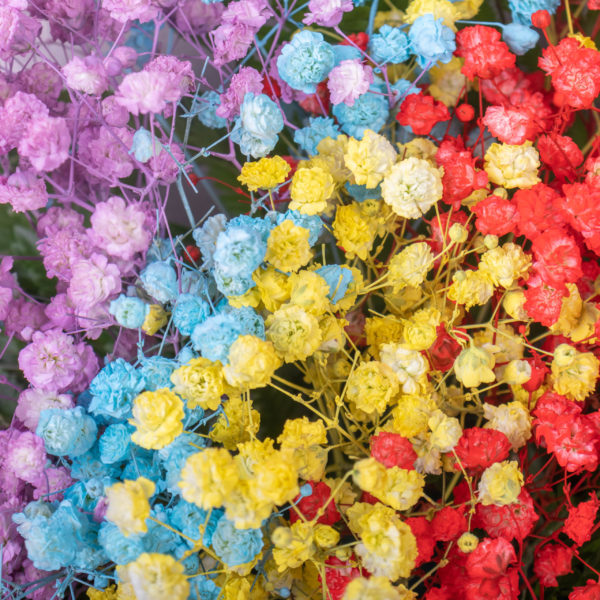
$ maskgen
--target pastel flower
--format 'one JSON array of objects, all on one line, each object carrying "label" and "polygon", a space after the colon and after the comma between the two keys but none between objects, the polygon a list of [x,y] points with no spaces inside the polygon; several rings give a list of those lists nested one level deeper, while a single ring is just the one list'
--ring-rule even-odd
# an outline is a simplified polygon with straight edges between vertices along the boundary
[{"label": "pastel flower", "polygon": [[61,409],[72,408],[74,404],[73,397],[68,394],[59,394],[34,388],[28,388],[19,394],[18,403],[15,411],[15,415],[31,432],[36,430],[39,420],[41,411],[51,408],[57,408]]},{"label": "pastel flower", "polygon": [[140,274],[140,278],[145,290],[154,298],[159,302],[164,303],[174,300],[178,295],[177,275],[175,270],[169,263],[162,261],[157,261],[149,264]]},{"label": "pastel flower", "polygon": [[122,294],[118,297],[110,302],[109,311],[120,325],[127,328],[134,329],[141,328],[148,314],[149,306],[138,297],[130,297]]},{"label": "pastel flower", "polygon": [[357,98],[366,93],[373,82],[373,69],[367,65],[363,65],[360,60],[345,60],[332,69],[329,75],[328,84],[328,88],[330,92],[330,99],[332,104],[336,105],[342,102],[349,106],[353,106]]},{"label": "pastel flower", "polygon": [[24,136],[20,141],[18,147],[20,156],[28,159],[36,171],[52,171],[60,166],[68,159],[71,142],[71,136],[65,119],[58,117],[42,117],[31,122]]},{"label": "pastel flower", "polygon": [[[383,128],[389,116],[389,106],[387,98],[383,95],[385,88],[377,79],[368,92],[358,97],[351,107],[344,103],[333,106],[332,111],[333,115],[337,118],[343,132],[357,139],[361,139],[365,130],[370,129],[376,132]],[[377,94],[369,92],[378,92]]]},{"label": "pastel flower", "polygon": [[67,85],[73,89],[90,95],[99,96],[107,89],[108,83],[106,71],[103,63],[101,59],[92,55],[82,58],[75,55],[62,69],[63,75],[65,76]]},{"label": "pastel flower", "polygon": [[106,255],[95,253],[88,259],[84,258],[76,261],[73,265],[71,271],[71,279],[67,293],[69,299],[77,310],[86,310],[107,300],[121,290],[121,281],[119,269],[116,265],[109,263]]},{"label": "pastel flower", "polygon": [[35,483],[43,472],[45,467],[47,458],[43,439],[28,431],[26,432],[16,432],[12,437],[9,445],[7,454],[3,457],[3,466],[11,470],[19,478],[29,483]]},{"label": "pastel flower", "polygon": [[147,532],[148,528],[145,520],[150,516],[150,510],[149,499],[155,494],[155,484],[144,477],[140,477],[136,480],[127,480],[115,484],[106,489],[107,507],[105,518],[109,521],[117,525],[121,533],[127,537],[135,534]]},{"label": "pastel flower", "polygon": [[339,25],[345,12],[352,11],[353,7],[352,0],[309,0],[308,5],[309,11],[305,16],[303,20],[303,24],[310,25],[314,23],[326,27],[333,27]]},{"label": "pastel flower", "polygon": [[376,34],[372,35],[369,41],[369,52],[374,61],[380,64],[398,64],[407,60],[410,55],[410,43],[408,38],[401,28],[388,25],[383,25]]},{"label": "pastel flower", "polygon": [[82,455],[90,449],[96,440],[97,427],[93,418],[87,414],[83,407],[79,406],[71,409],[64,409],[50,408],[42,411],[35,434],[44,440],[46,451],[50,454],[57,456],[67,456],[74,457]]},{"label": "pastel flower", "polygon": [[218,523],[212,538],[212,545],[217,555],[229,568],[251,562],[261,550],[263,546],[262,531],[259,529],[239,529],[230,521],[222,516]]},{"label": "pastel flower", "polygon": [[33,170],[22,171],[18,170],[9,176],[3,183],[0,183],[0,204],[10,204],[12,208],[15,212],[24,212],[28,210],[36,210],[45,207],[48,201],[48,195],[44,181],[36,176]]},{"label": "pastel flower", "polygon": [[441,18],[436,19],[432,14],[424,14],[416,19],[411,26],[408,36],[411,44],[412,51],[417,57],[417,62],[424,69],[428,64],[431,68],[436,62],[448,63],[452,58],[453,53],[456,49],[455,34],[448,26],[444,25]]},{"label": "pastel flower", "polygon": [[250,92],[257,95],[263,92],[263,83],[261,74],[255,69],[251,67],[242,67],[233,74],[233,75],[226,91],[219,96],[220,102],[215,111],[216,116],[229,121],[239,114],[240,108],[246,94]]},{"label": "pastel flower", "polygon": [[181,294],[178,298],[172,314],[175,327],[184,335],[191,335],[195,327],[206,319],[210,313],[210,307],[207,302],[198,297],[191,294]]},{"label": "pastel flower", "polygon": [[110,16],[121,23],[125,23],[129,20],[138,20],[143,23],[153,20],[158,16],[158,10],[150,0],[102,0],[102,7],[110,12]]},{"label": "pastel flower", "polygon": [[305,150],[308,154],[313,156],[317,154],[317,147],[320,141],[326,138],[336,139],[340,135],[340,131],[339,127],[332,118],[324,117],[309,117],[309,125],[294,131],[294,142],[299,145],[301,149]]}]

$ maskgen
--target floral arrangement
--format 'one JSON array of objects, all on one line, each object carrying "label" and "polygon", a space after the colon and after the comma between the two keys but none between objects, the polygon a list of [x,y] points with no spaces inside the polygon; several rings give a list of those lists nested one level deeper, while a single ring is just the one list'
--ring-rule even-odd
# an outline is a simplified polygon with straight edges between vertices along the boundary
[{"label": "floral arrangement", "polygon": [[600,599],[598,467],[600,452],[600,403],[596,389],[600,368],[600,108],[600,54],[594,42],[600,29],[599,1],[509,0],[507,8],[476,0],[385,0],[225,0],[5,0],[0,7],[0,202],[7,235],[18,240],[0,261],[1,378],[4,415],[16,397],[14,413],[0,432],[0,586],[2,599],[177,600],[303,600]]}]

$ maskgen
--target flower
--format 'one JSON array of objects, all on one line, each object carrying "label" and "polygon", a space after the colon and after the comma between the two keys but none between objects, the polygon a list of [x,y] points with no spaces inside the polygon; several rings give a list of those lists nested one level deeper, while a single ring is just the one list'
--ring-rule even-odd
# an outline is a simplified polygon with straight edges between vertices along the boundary
[{"label": "flower", "polygon": [[246,162],[243,166],[238,180],[242,183],[247,186],[250,191],[256,191],[259,189],[266,189],[270,190],[276,187],[285,181],[290,170],[290,166],[284,159],[279,156],[271,158],[263,158],[258,161],[252,162]]},{"label": "flower", "polygon": [[71,88],[87,94],[98,96],[104,92],[108,86],[106,71],[102,61],[96,56],[90,55],[83,58],[75,56],[61,69],[66,79],[67,85]]},{"label": "flower", "polygon": [[439,18],[436,19],[433,14],[427,13],[419,16],[415,19],[410,28],[408,35],[411,46],[411,50],[417,57],[417,62],[422,69],[433,65],[438,62],[447,63],[452,59],[453,54],[456,49],[455,34],[447,25],[443,24],[443,19]]},{"label": "flower", "polygon": [[251,562],[256,557],[263,547],[262,533],[260,529],[238,529],[234,524],[225,517],[221,517],[212,536],[212,545],[216,554],[229,568]]},{"label": "flower", "polygon": [[144,533],[148,531],[146,521],[150,516],[150,508],[149,499],[155,494],[155,484],[143,476],[134,481],[130,480],[116,483],[106,489],[107,504],[106,519],[118,526],[121,533],[127,537],[138,533]]},{"label": "flower", "polygon": [[514,22],[505,26],[502,31],[502,36],[511,51],[515,54],[519,56],[523,55],[529,50],[535,47],[539,39],[539,34],[530,27],[521,24],[516,22]]},{"label": "flower", "polygon": [[514,503],[517,499],[521,490],[523,483],[523,476],[516,461],[504,461],[496,463],[485,469],[478,485],[478,499],[485,506],[492,504],[501,506]]},{"label": "flower", "polygon": [[263,86],[261,74],[255,69],[251,67],[240,67],[233,75],[225,92],[219,96],[220,102],[215,111],[216,116],[224,119],[229,120],[238,115],[246,93],[250,92],[255,94],[259,94],[263,91]]},{"label": "flower", "polygon": [[400,252],[393,256],[388,269],[390,283],[393,287],[394,293],[407,286],[416,287],[423,283],[431,267],[433,267],[434,257],[430,247],[426,242],[417,242],[409,245]]},{"label": "flower", "polygon": [[475,346],[471,344],[461,352],[454,363],[455,375],[460,382],[467,387],[473,388],[477,387],[483,383],[491,383],[497,378],[492,370],[495,364],[494,356],[485,349]]},{"label": "flower", "polygon": [[289,209],[296,210],[307,215],[315,215],[324,212],[327,206],[327,201],[334,192],[334,181],[332,175],[319,166],[305,167],[297,169],[293,176],[290,191],[290,195],[292,200],[289,205]]},{"label": "flower", "polygon": [[160,449],[171,443],[184,430],[182,421],[184,417],[183,403],[177,395],[168,389],[160,389],[155,391],[144,392],[136,397],[133,403],[132,412],[133,418],[128,421],[137,429],[132,435],[132,441],[146,449]]},{"label": "flower", "polygon": [[266,386],[274,373],[281,364],[280,360],[272,343],[250,335],[243,335],[238,337],[229,350],[229,364],[224,367],[225,378],[230,385],[244,389],[251,389]]},{"label": "flower", "polygon": [[485,169],[491,181],[508,189],[517,188],[529,188],[540,182],[537,173],[540,165],[537,151],[529,140],[520,145],[498,144],[494,143],[490,146],[485,155]]},{"label": "flower", "polygon": [[112,314],[119,325],[127,328],[136,329],[142,327],[149,312],[149,306],[139,298],[135,297],[129,297],[122,294],[119,297],[111,301],[109,307],[109,313]]},{"label": "flower", "polygon": [[389,116],[389,106],[387,98],[383,94],[385,88],[379,80],[375,80],[375,83],[370,87],[370,91],[358,97],[351,107],[343,103],[333,106],[332,112],[340,124],[341,130],[357,139],[361,139],[363,134],[366,129],[370,129],[376,132],[383,128]]},{"label": "flower", "polygon": [[599,373],[600,363],[593,353],[587,352],[579,352],[568,344],[561,344],[555,348],[551,367],[554,383],[554,389],[558,394],[562,394],[571,399],[582,401],[594,390]]},{"label": "flower", "polygon": [[65,456],[76,457],[85,453],[92,447],[96,440],[97,426],[93,418],[87,414],[83,407],[79,406],[67,409],[51,408],[41,411],[35,434],[43,439],[47,453],[56,456]]},{"label": "flower", "polygon": [[392,585],[386,577],[376,576],[368,578],[360,577],[352,579],[345,589],[342,600],[376,600],[385,598],[387,600],[410,600],[415,597],[414,594],[410,593],[404,585],[400,584],[397,586]]},{"label": "flower", "polygon": [[310,25],[314,23],[326,27],[333,27],[337,25],[341,22],[344,12],[352,11],[353,7],[353,0],[309,0],[308,5],[309,11],[305,16],[303,20],[303,24]]},{"label": "flower", "polygon": [[121,23],[125,23],[129,20],[138,20],[142,23],[150,21],[158,16],[158,9],[152,5],[151,0],[102,0],[102,7],[110,12],[110,16]]},{"label": "flower", "polygon": [[144,598],[148,600],[160,600],[168,597],[174,600],[187,600],[190,590],[190,586],[184,573],[184,566],[171,555],[155,553],[142,553],[135,561],[123,566],[118,566],[116,571],[123,586],[130,587],[136,598]]},{"label": "flower", "polygon": [[368,128],[360,141],[350,137],[344,156],[345,164],[353,174],[356,184],[364,185],[368,188],[376,188],[393,165],[397,157],[396,151],[384,136],[377,134]]},{"label": "flower", "polygon": [[176,299],[179,293],[177,281],[177,275],[175,270],[168,262],[162,261],[156,261],[149,264],[143,269],[140,275],[140,279],[145,290],[155,299],[159,302],[165,303]]},{"label": "flower", "polygon": [[19,155],[29,160],[36,171],[52,171],[58,168],[68,159],[71,142],[71,136],[65,119],[60,117],[41,117],[32,121],[18,145]]},{"label": "flower", "polygon": [[393,165],[391,169],[385,177],[381,186],[383,200],[394,210],[397,215],[406,218],[419,218],[441,199],[443,190],[440,172],[427,161],[419,158],[410,157]]},{"label": "flower", "polygon": [[223,369],[220,363],[204,358],[194,358],[185,365],[173,371],[170,377],[174,386],[173,390],[186,400],[188,408],[199,406],[205,409],[216,410],[221,403],[221,398],[226,390]]},{"label": "flower", "polygon": [[229,226],[222,232],[218,234],[213,260],[220,273],[225,276],[234,277],[251,273],[262,263],[267,250],[266,245],[259,236],[258,232],[242,226]]},{"label": "flower", "polygon": [[334,66],[334,53],[331,45],[325,42],[322,34],[306,30],[303,30],[296,34],[289,43],[283,45],[281,53],[277,59],[277,67],[280,78],[292,88],[313,95],[316,91],[316,85],[325,79]]},{"label": "flower", "polygon": [[402,344],[393,342],[380,345],[380,356],[381,362],[390,367],[398,379],[401,385],[401,391],[405,394],[416,394],[422,389],[425,382],[425,375],[428,369],[427,363],[422,354],[417,351],[408,348]]},{"label": "flower", "polygon": [[371,67],[367,65],[363,65],[359,59],[354,60],[343,60],[329,72],[328,87],[330,94],[330,100],[333,105],[344,103],[349,106],[353,106],[357,98],[366,93],[373,82],[373,71]]},{"label": "flower", "polygon": [[267,248],[265,258],[266,261],[276,268],[284,272],[296,272],[303,266],[309,262],[313,254],[308,240],[310,234],[309,230],[303,227],[295,225],[292,220],[286,220],[271,230],[267,243]]},{"label": "flower", "polygon": [[324,117],[309,117],[309,125],[294,131],[294,141],[302,149],[312,156],[317,154],[317,147],[322,140],[326,138],[336,139],[340,135],[340,131],[339,127],[332,118]]},{"label": "flower", "polygon": [[380,64],[390,63],[391,64],[398,64],[407,60],[410,54],[410,43],[406,34],[398,27],[392,27],[389,25],[383,25],[378,32],[370,37],[368,47],[371,58],[376,62]]},{"label": "flower", "polygon": [[414,134],[421,135],[428,135],[436,124],[450,119],[450,114],[447,108],[442,102],[436,101],[433,97],[415,93],[408,96],[402,103],[399,111],[396,116],[397,121],[402,125],[411,129]]},{"label": "flower", "polygon": [[121,282],[119,268],[114,264],[109,262],[106,256],[95,252],[88,258],[82,258],[74,262],[71,268],[71,278],[67,292],[67,296],[75,308],[80,311],[84,311],[106,301],[121,289]]},{"label": "flower", "polygon": [[399,381],[391,367],[383,362],[371,361],[361,363],[349,376],[346,388],[346,397],[355,404],[357,408],[369,414],[375,413],[382,414],[395,398],[399,390]]}]

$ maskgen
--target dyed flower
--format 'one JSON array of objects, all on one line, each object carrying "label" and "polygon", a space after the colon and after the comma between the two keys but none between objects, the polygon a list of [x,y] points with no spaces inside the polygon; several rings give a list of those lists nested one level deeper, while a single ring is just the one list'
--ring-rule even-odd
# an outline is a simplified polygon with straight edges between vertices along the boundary
[{"label": "dyed flower", "polygon": [[309,11],[305,16],[303,20],[304,24],[309,25],[315,24],[325,27],[333,27],[339,25],[345,12],[353,11],[353,0],[309,0],[308,5]]},{"label": "dyed flower", "polygon": [[491,181],[496,184],[509,189],[516,188],[529,188],[540,182],[537,173],[540,165],[538,153],[529,141],[528,141],[520,145],[499,144],[493,143],[485,154],[485,169]]},{"label": "dyed flower", "polygon": [[155,484],[143,476],[134,481],[127,480],[115,484],[106,489],[107,507],[105,518],[119,527],[122,535],[129,536],[149,531],[146,522],[150,515],[150,508],[149,499],[155,494]]},{"label": "dyed flower", "polygon": [[398,64],[407,60],[410,54],[410,43],[407,35],[398,27],[392,27],[389,25],[383,25],[378,32],[370,37],[368,46],[370,55],[374,61],[380,64]]},{"label": "dyed flower", "polygon": [[333,105],[344,103],[349,106],[353,106],[357,98],[366,93],[373,82],[373,72],[371,67],[364,65],[358,60],[343,60],[329,72],[328,87],[330,94],[330,100]]},{"label": "dyed flower", "polygon": [[41,411],[35,434],[44,440],[46,451],[55,456],[64,456],[77,457],[88,451],[96,441],[97,427],[93,418],[87,414],[83,407],[79,406],[74,408],[66,409],[51,408]]},{"label": "dyed flower", "polygon": [[36,171],[53,171],[63,164],[68,159],[71,142],[71,136],[65,120],[59,117],[43,117],[32,121],[18,145],[19,155],[29,160]]},{"label": "dyed flower", "polygon": [[274,373],[280,366],[281,362],[275,351],[272,343],[250,335],[240,335],[231,346],[228,354],[229,364],[224,367],[225,378],[230,385],[243,389],[252,389],[266,386]]},{"label": "dyed flower", "polygon": [[478,496],[479,500],[484,506],[492,504],[499,505],[505,505],[514,503],[517,499],[521,490],[523,483],[523,476],[516,461],[503,461],[492,465],[484,471],[478,486]]},{"label": "dyed flower", "polygon": [[436,19],[433,14],[427,13],[422,15],[415,19],[410,28],[408,36],[411,46],[411,50],[417,57],[417,62],[421,68],[425,68],[433,66],[436,62],[448,63],[452,58],[453,53],[456,49],[455,34],[447,25],[443,24],[443,19],[439,18]]}]

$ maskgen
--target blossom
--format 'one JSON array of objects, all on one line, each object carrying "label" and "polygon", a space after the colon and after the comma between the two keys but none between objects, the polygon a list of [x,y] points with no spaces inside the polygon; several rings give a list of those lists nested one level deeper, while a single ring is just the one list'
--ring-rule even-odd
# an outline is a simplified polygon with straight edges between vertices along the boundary
[{"label": "blossom", "polygon": [[368,91],[369,87],[373,82],[373,72],[371,67],[362,64],[360,60],[343,60],[331,70],[329,74],[328,85],[331,103],[335,105],[342,103],[353,106],[357,98]]},{"label": "blossom", "polygon": [[182,421],[184,417],[183,403],[177,395],[168,389],[160,389],[160,390],[144,392],[136,397],[133,403],[132,412],[133,417],[129,422],[136,427],[136,431],[132,434],[132,441],[144,448],[151,449],[160,449],[172,442],[184,430]]},{"label": "blossom", "polygon": [[414,134],[421,135],[427,135],[437,123],[450,119],[450,114],[446,106],[441,102],[437,101],[431,96],[427,96],[420,94],[410,94],[402,103],[396,118],[400,124],[411,129]]},{"label": "blossom", "polygon": [[218,557],[227,565],[231,567],[251,562],[261,550],[263,545],[262,533],[260,529],[238,529],[234,524],[225,517],[221,517],[212,536],[212,545]]},{"label": "blossom", "polygon": [[149,499],[155,494],[155,484],[151,481],[144,477],[140,477],[136,480],[127,480],[116,483],[106,489],[107,505],[106,519],[118,526],[120,531],[126,536],[130,536],[134,534],[148,532],[146,521],[150,516],[150,510]]},{"label": "blossom", "polygon": [[341,22],[344,13],[353,10],[353,0],[309,0],[308,5],[309,11],[305,16],[303,20],[303,24],[310,25],[314,23],[318,25],[326,27],[333,27],[337,25]]},{"label": "blossom", "polygon": [[246,162],[242,167],[238,180],[247,186],[250,191],[256,191],[260,188],[265,189],[272,189],[285,181],[290,170],[289,164],[279,156],[271,158],[263,158],[258,161],[252,162]]},{"label": "blossom", "polygon": [[89,258],[82,258],[73,263],[71,270],[71,278],[67,292],[68,298],[77,310],[83,310],[88,309],[107,300],[121,290],[120,272],[117,266],[108,262],[106,255],[95,253]]},{"label": "blossom", "polygon": [[129,20],[138,20],[143,23],[155,19],[158,15],[158,9],[152,4],[151,0],[102,0],[102,7],[110,12],[110,16],[121,23],[125,23]]},{"label": "blossom", "polygon": [[481,477],[478,487],[478,496],[479,500],[484,506],[489,504],[504,505],[511,504],[517,500],[523,484],[523,476],[516,461],[505,461],[498,462],[485,469]]},{"label": "blossom", "polygon": [[558,582],[556,578],[572,572],[571,562],[573,557],[574,551],[570,548],[557,544],[550,543],[537,548],[534,560],[534,571],[540,582],[544,587],[558,587]]},{"label": "blossom", "polygon": [[38,178],[33,170],[21,171],[18,168],[16,172],[8,176],[4,182],[0,184],[0,204],[10,204],[12,208],[15,212],[24,212],[28,210],[36,210],[45,207],[48,201],[48,195],[45,184],[42,179]]},{"label": "blossom", "polygon": [[35,431],[42,411],[51,408],[60,408],[64,409],[73,407],[73,397],[68,394],[59,394],[34,388],[27,388],[19,394],[18,403],[15,411],[15,415],[30,431]]},{"label": "blossom", "polygon": [[113,315],[118,323],[124,327],[134,329],[142,327],[149,312],[149,306],[139,298],[126,296],[122,294],[119,297],[111,301],[109,307],[109,313]]},{"label": "blossom", "polygon": [[116,101],[134,115],[153,113],[161,113],[166,107],[168,102],[178,101],[179,93],[168,95],[171,90],[168,85],[168,75],[159,71],[150,71],[145,70],[127,74],[119,86],[116,96]]},{"label": "blossom", "polygon": [[433,14],[427,13],[419,16],[415,19],[410,28],[408,35],[412,51],[417,57],[418,64],[423,68],[430,66],[438,62],[449,63],[456,48],[455,33],[445,24],[443,24],[443,19],[435,17]]},{"label": "blossom", "polygon": [[318,321],[314,315],[298,306],[291,305],[282,307],[267,318],[265,323],[267,339],[272,342],[276,351],[286,363],[298,360],[304,360],[315,352],[321,343],[321,334]]},{"label": "blossom", "polygon": [[175,270],[168,262],[160,261],[148,263],[148,265],[141,271],[140,278],[145,290],[154,298],[158,301],[163,303],[174,300],[178,295],[177,275]]},{"label": "blossom", "polygon": [[495,364],[494,356],[485,349],[471,345],[462,351],[455,361],[454,368],[457,379],[464,385],[471,388],[477,387],[483,383],[491,383],[497,378],[492,370]]},{"label": "blossom", "polygon": [[68,159],[71,142],[71,136],[65,120],[60,117],[43,117],[32,121],[18,145],[19,154],[30,161],[36,171],[52,171],[60,166]]},{"label": "blossom", "polygon": [[18,435],[13,435],[6,455],[3,460],[3,465],[21,479],[29,483],[35,483],[43,473],[47,458],[43,440],[31,432],[28,431],[24,432],[14,432]]},{"label": "blossom", "polygon": [[581,546],[591,538],[594,523],[600,504],[596,495],[592,493],[590,496],[590,500],[581,502],[576,506],[568,506],[568,516],[565,520],[562,531],[575,542],[577,546]]},{"label": "blossom", "polygon": [[376,80],[370,88],[368,92],[358,97],[351,107],[343,103],[333,106],[332,112],[339,122],[343,132],[356,138],[361,140],[363,134],[366,129],[370,129],[376,132],[382,129],[388,119],[389,113],[389,107],[388,100],[381,94],[385,89],[380,80]]},{"label": "blossom", "polygon": [[71,88],[84,93],[97,96],[102,94],[108,86],[107,75],[102,61],[96,56],[90,55],[83,58],[75,56],[61,69],[66,79],[67,85]]},{"label": "blossom", "polygon": [[340,134],[339,126],[335,123],[333,119],[326,117],[309,117],[309,125],[294,131],[294,142],[298,144],[300,148],[304,150],[310,155],[317,155],[317,147],[322,140],[326,138],[336,139]]},{"label": "blossom", "polygon": [[308,262],[312,257],[312,252],[308,241],[310,233],[306,228],[295,225],[291,220],[286,220],[272,229],[268,239],[265,260],[278,269],[284,272],[297,271]]},{"label": "blossom", "polygon": [[216,109],[216,116],[225,119],[230,120],[239,114],[240,108],[246,94],[250,92],[256,95],[261,93],[263,89],[262,77],[258,71],[251,67],[242,67],[234,73],[230,81],[229,86],[226,91],[219,96],[220,102]]},{"label": "blossom", "polygon": [[82,455],[90,449],[96,440],[97,427],[93,418],[87,414],[83,407],[79,406],[70,409],[51,408],[41,411],[35,434],[44,440],[46,451],[50,454],[57,456],[67,456],[74,457]]},{"label": "blossom", "polygon": [[503,29],[502,34],[503,39],[513,53],[519,56],[524,54],[529,50],[536,46],[539,39],[539,34],[530,27],[515,22],[506,25]]},{"label": "blossom", "polygon": [[410,43],[407,35],[398,27],[392,27],[389,25],[383,25],[378,32],[370,37],[368,46],[370,55],[375,62],[382,64],[388,63],[393,64],[398,64],[407,60],[410,54]]},{"label": "blossom", "polygon": [[280,360],[272,343],[250,335],[242,335],[237,338],[230,348],[228,358],[230,363],[224,367],[225,378],[230,385],[244,389],[263,387],[267,385],[274,373],[281,364]]},{"label": "blossom", "polygon": [[517,145],[499,144],[494,143],[490,146],[485,155],[485,169],[491,181],[508,189],[517,188],[529,188],[540,182],[537,173],[540,165],[538,153],[528,140],[525,144]]},{"label": "blossom", "polygon": [[191,360],[188,364],[184,365],[173,371],[170,377],[174,387],[174,391],[185,399],[189,408],[200,406],[205,409],[215,410],[220,406],[222,396],[226,391],[223,369],[219,362],[213,362],[204,358],[197,358]]}]

